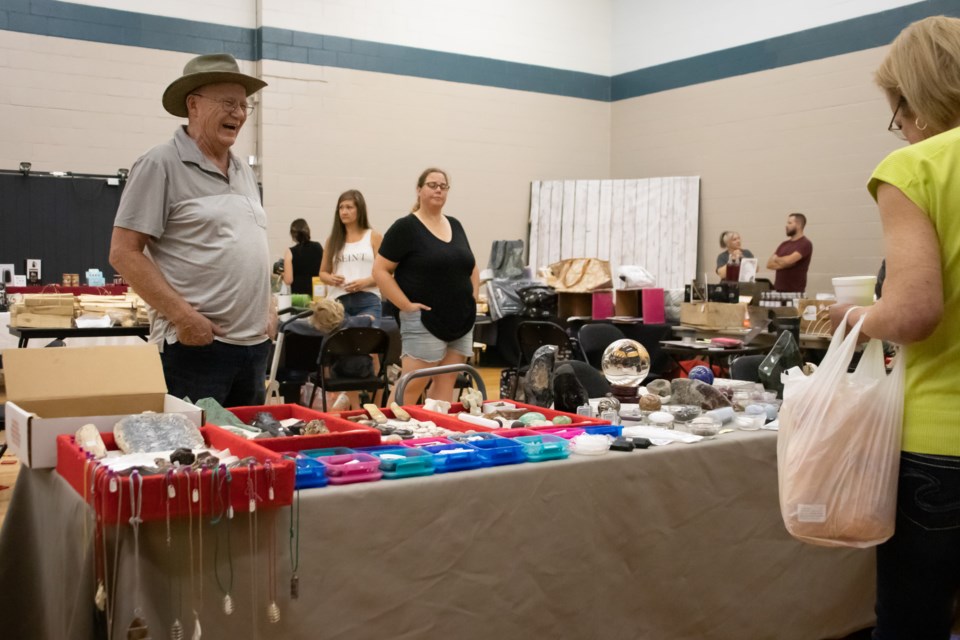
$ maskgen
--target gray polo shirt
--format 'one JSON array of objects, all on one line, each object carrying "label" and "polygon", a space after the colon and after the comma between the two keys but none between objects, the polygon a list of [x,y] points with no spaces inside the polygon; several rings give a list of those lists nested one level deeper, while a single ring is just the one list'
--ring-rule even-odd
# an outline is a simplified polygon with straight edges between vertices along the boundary
[{"label": "gray polo shirt", "polygon": [[[255,173],[231,152],[227,179],[188,136],[184,127],[179,127],[171,140],[150,150],[136,161],[132,167],[120,203],[114,225],[149,235],[147,253],[171,286],[195,309],[225,330],[225,336],[216,339],[232,344],[251,345],[265,341],[270,290],[270,263],[265,212],[261,204]],[[177,341],[175,327],[162,315],[150,308],[151,341],[160,345]]]}]

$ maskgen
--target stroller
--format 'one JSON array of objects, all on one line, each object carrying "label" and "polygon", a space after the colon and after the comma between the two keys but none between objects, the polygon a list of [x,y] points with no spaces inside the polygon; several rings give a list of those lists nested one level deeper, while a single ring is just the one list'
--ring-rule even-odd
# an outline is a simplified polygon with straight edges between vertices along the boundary
[{"label": "stroller", "polygon": [[283,321],[279,326],[267,383],[266,405],[272,405],[298,402],[300,395],[300,387],[308,381],[311,375],[316,371],[318,358],[325,334],[318,331],[308,324],[298,321],[313,315],[313,309],[303,310],[291,306],[280,311],[280,315],[295,312],[293,316]]}]

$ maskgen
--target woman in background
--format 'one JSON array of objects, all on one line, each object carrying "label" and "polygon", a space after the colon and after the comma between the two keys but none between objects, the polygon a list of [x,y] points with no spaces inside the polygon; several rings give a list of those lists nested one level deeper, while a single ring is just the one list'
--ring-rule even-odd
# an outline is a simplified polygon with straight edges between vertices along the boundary
[{"label": "woman in background", "polygon": [[[910,144],[888,155],[872,174],[867,187],[878,204],[885,245],[886,273],[881,299],[868,308],[853,308],[848,321],[851,327],[864,316],[863,331],[871,337],[905,345],[906,369],[904,409],[895,534],[877,548],[877,622],[873,639],[949,640],[960,576],[960,423],[960,395],[956,390],[960,380],[960,210],[960,93],[960,20],[941,16],[914,22],[896,37],[875,76],[886,97],[893,116],[887,129]],[[830,311],[835,325],[839,324],[850,305],[834,305]]]},{"label": "woman in background", "polygon": [[290,234],[296,244],[285,252],[284,259],[283,282],[290,286],[292,294],[313,295],[312,278],[318,275],[324,252],[320,244],[311,240],[310,228],[304,219],[296,219],[291,223]]},{"label": "woman in background", "polygon": [[347,316],[369,315],[374,317],[378,326],[381,315],[381,297],[372,274],[375,257],[379,250],[382,238],[369,224],[366,204],[362,193],[356,190],[348,190],[339,196],[331,233],[327,241],[320,270],[320,278],[328,287],[327,297],[338,300],[342,305]]},{"label": "woman in background", "polygon": [[720,236],[720,245],[724,250],[717,256],[717,262],[716,273],[720,276],[721,280],[727,280],[727,269],[728,265],[733,265],[737,266],[737,278],[733,278],[731,273],[731,280],[739,280],[739,267],[740,263],[743,258],[753,258],[754,256],[751,251],[742,249],[742,243],[740,234],[735,231],[723,231]]},{"label": "woman in background", "polygon": [[[420,175],[416,186],[417,200],[412,213],[395,221],[386,233],[374,266],[374,275],[382,292],[399,310],[402,345],[402,370],[404,374],[427,367],[464,363],[472,354],[472,338],[479,284],[479,276],[475,259],[462,226],[457,219],[442,213],[451,184],[445,171],[431,167]],[[415,378],[406,388],[405,397],[395,399],[400,404],[415,403],[431,379],[430,398],[452,401],[456,373],[426,378]]]}]

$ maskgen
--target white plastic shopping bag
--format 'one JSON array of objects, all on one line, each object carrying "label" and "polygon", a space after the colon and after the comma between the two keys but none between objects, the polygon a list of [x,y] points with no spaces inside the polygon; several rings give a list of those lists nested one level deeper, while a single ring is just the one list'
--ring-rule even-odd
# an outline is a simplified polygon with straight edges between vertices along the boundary
[{"label": "white plastic shopping bag", "polygon": [[882,543],[893,535],[896,512],[896,495],[901,439],[904,387],[904,356],[902,348],[888,374],[885,368],[881,340],[870,340],[854,373],[848,372],[862,324],[862,318],[845,338],[843,328],[837,331],[821,364],[811,376],[804,376],[796,367],[783,374],[784,396],[778,435],[778,470],[781,513],[788,532],[800,540],[817,545],[865,548]]}]

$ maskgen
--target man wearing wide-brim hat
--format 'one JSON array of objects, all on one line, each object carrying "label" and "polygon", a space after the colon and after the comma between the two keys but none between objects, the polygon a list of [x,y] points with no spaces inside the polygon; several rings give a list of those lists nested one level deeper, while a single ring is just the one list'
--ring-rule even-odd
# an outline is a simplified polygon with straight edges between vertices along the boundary
[{"label": "man wearing wide-brim hat", "polygon": [[194,399],[212,397],[225,406],[263,404],[269,343],[277,320],[271,301],[267,223],[254,171],[230,151],[253,108],[247,98],[267,85],[260,79],[241,73],[235,59],[225,53],[195,56],[163,93],[162,106],[173,115],[187,118],[187,124],[176,129],[173,139],[148,151],[132,166],[115,219],[109,262],[150,306],[151,342],[158,343],[169,393]]}]

